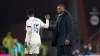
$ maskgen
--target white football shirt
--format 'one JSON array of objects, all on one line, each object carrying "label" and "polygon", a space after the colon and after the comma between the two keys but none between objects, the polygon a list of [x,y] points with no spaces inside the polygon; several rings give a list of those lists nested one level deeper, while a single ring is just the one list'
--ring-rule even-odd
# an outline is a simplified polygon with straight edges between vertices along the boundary
[{"label": "white football shirt", "polygon": [[[26,32],[27,30],[26,35],[25,42],[32,43],[41,43],[40,34],[39,35],[40,28],[48,28],[49,26],[49,20],[46,20],[46,24],[44,23],[39,19],[34,17],[30,17],[26,22]],[[27,33],[30,32],[30,34]]]}]

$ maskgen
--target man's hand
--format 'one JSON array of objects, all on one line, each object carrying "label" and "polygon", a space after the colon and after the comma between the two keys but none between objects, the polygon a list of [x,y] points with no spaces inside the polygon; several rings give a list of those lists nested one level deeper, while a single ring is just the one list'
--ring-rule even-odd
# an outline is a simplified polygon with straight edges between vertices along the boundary
[{"label": "man's hand", "polygon": [[65,40],[65,45],[67,45],[71,42],[69,40]]},{"label": "man's hand", "polygon": [[27,48],[27,42],[24,43],[25,48]]},{"label": "man's hand", "polygon": [[45,14],[45,19],[48,20],[50,19],[50,15],[48,13],[46,16]]}]

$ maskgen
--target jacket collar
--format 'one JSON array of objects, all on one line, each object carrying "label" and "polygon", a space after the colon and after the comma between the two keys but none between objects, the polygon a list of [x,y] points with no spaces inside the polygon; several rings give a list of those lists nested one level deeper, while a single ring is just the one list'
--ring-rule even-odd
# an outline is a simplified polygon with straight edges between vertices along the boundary
[{"label": "jacket collar", "polygon": [[[60,17],[64,16],[69,14],[69,13],[66,9],[64,12],[60,14]],[[58,14],[58,16],[59,16],[59,15]]]}]

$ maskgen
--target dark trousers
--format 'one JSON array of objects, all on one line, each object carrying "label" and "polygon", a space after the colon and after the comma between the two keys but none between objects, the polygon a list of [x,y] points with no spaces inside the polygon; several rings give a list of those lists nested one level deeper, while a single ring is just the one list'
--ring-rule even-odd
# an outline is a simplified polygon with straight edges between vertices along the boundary
[{"label": "dark trousers", "polygon": [[67,46],[63,45],[65,46],[57,46],[57,51],[58,49],[57,53],[57,56],[73,56],[71,50],[71,46]]}]

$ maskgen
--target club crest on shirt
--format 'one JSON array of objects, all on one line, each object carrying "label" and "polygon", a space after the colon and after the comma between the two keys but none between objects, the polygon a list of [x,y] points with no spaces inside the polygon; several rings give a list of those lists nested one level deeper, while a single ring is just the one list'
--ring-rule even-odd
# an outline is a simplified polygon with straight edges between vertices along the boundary
[{"label": "club crest on shirt", "polygon": [[93,7],[92,10],[92,12],[90,12],[91,17],[90,18],[90,22],[93,26],[97,26],[99,23],[99,16],[98,18],[99,12],[97,12],[97,8]]}]

